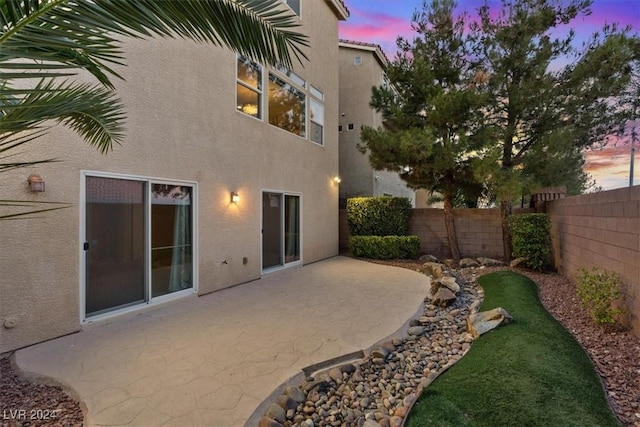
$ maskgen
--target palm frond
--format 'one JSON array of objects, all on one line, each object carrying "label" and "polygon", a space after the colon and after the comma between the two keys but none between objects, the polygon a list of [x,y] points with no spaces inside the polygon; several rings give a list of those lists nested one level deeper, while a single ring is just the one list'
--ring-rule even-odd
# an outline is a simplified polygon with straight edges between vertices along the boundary
[{"label": "palm frond", "polygon": [[227,47],[260,62],[291,67],[291,53],[299,61],[306,57],[302,48],[308,46],[307,37],[294,31],[299,25],[297,17],[281,5],[281,0],[137,0],[133,1],[111,0],[4,0],[0,9],[0,71],[6,77],[27,79],[50,77],[54,75],[65,76],[80,69],[89,70],[104,86],[113,87],[108,75],[121,77],[111,66],[123,64],[124,54],[117,36],[148,37],[155,35],[165,37],[180,37]]},{"label": "palm frond", "polygon": [[[53,80],[43,79],[32,89],[18,89],[6,88],[0,92],[0,146],[10,138],[27,131],[37,131],[46,121],[54,120],[72,129],[90,144],[103,153],[109,152],[114,142],[119,144],[123,137],[124,108],[114,92],[107,88],[84,83],[68,82],[59,83]],[[12,147],[4,146],[5,150]]]}]

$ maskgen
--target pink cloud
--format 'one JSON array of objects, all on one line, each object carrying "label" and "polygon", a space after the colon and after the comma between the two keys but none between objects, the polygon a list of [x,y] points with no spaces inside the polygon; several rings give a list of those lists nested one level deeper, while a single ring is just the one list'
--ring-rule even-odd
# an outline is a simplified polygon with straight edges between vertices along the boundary
[{"label": "pink cloud", "polygon": [[609,169],[620,166],[621,164],[628,163],[630,156],[630,143],[627,141],[617,141],[617,142],[609,144],[600,149],[589,150],[585,152],[585,159],[586,161],[585,170],[591,173],[595,173],[604,169]]},{"label": "pink cloud", "polygon": [[351,15],[348,21],[340,23],[339,28],[340,38],[370,43],[379,44],[388,56],[393,57],[396,51],[396,40],[398,36],[407,36],[412,33],[410,19],[400,17],[387,13],[350,6]]}]

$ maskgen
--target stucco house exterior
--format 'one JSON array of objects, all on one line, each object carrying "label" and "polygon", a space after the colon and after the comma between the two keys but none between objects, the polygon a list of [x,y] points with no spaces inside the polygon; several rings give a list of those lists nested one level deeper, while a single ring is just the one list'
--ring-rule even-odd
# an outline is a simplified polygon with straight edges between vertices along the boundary
[{"label": "stucco house exterior", "polygon": [[347,40],[339,40],[340,71],[339,116],[339,144],[340,148],[339,167],[341,181],[340,188],[341,204],[346,198],[364,196],[393,196],[406,197],[415,202],[414,190],[409,189],[396,173],[387,171],[376,171],[370,165],[368,155],[360,152],[357,147],[360,140],[361,127],[364,125],[376,128],[384,126],[382,116],[370,107],[371,93],[372,87],[384,85],[385,81],[385,68],[388,60],[379,45]]},{"label": "stucco house exterior", "polygon": [[[338,154],[338,81],[339,71],[338,22],[349,16],[342,0],[283,0],[283,7],[291,7],[300,17],[301,31],[309,36],[308,63],[295,65],[293,70],[277,70],[255,64],[225,49],[183,40],[125,40],[127,66],[119,70],[127,81],[115,82],[128,114],[125,143],[103,156],[72,132],[60,126],[28,147],[27,159],[57,158],[60,162],[40,165],[3,174],[0,198],[68,203],[65,209],[40,214],[29,220],[0,221],[0,353],[81,330],[83,325],[178,298],[193,297],[257,279],[276,270],[313,262],[338,254]],[[29,192],[27,176],[37,173],[46,183],[45,192]]]}]

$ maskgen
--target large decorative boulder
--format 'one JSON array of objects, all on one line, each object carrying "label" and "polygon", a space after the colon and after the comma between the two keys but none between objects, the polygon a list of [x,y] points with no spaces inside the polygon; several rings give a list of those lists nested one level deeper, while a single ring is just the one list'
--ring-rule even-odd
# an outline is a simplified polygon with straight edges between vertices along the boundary
[{"label": "large decorative boulder", "polygon": [[443,276],[442,278],[436,279],[431,282],[430,290],[430,294],[434,296],[436,295],[440,288],[444,288],[448,289],[457,295],[460,290],[460,287],[457,282],[455,278],[450,276]]},{"label": "large decorative boulder", "polygon": [[456,294],[460,291],[460,285],[457,283],[456,278],[449,276],[445,276],[440,279],[440,283],[444,286],[446,287]]},{"label": "large decorative boulder", "polygon": [[441,263],[427,262],[422,265],[420,269],[421,272],[436,279],[442,277],[444,267]]},{"label": "large decorative boulder", "polygon": [[469,333],[471,333],[474,338],[478,338],[481,335],[501,325],[510,323],[513,319],[511,315],[507,311],[500,307],[499,307],[492,310],[476,313],[469,316],[467,320],[467,329]]},{"label": "large decorative boulder", "polygon": [[453,303],[456,299],[456,295],[449,289],[445,287],[440,287],[436,293],[432,298],[432,304],[442,307],[446,307]]}]

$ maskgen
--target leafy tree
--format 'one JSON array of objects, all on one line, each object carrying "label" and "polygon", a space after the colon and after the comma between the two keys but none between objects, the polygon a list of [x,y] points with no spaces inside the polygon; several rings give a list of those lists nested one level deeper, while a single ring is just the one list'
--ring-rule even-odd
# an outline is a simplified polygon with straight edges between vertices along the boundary
[{"label": "leafy tree", "polygon": [[534,145],[522,156],[523,172],[523,194],[530,194],[544,187],[552,187],[565,186],[567,190],[567,195],[577,195],[596,189],[595,181],[584,169],[585,161],[582,149],[574,145],[572,137],[564,132],[557,132],[546,137],[542,143]]},{"label": "leafy tree", "polygon": [[[559,131],[570,138],[567,149],[570,153],[603,141],[618,129],[625,112],[625,108],[614,108],[616,97],[622,94],[629,83],[632,61],[638,61],[638,39],[629,34],[630,30],[608,25],[579,50],[573,46],[574,33],[571,29],[567,36],[555,38],[551,34],[554,29],[569,25],[576,17],[590,14],[591,0],[502,0],[501,10],[495,14],[486,3],[479,10],[479,19],[471,25],[476,62],[487,75],[486,91],[489,101],[485,109],[491,133],[496,141],[495,147],[487,152],[482,166],[477,167],[496,197],[500,200],[505,257],[510,258],[510,244],[508,218],[511,213],[511,200],[521,194],[526,175],[533,169],[526,166],[525,160],[534,158],[535,153],[544,153],[557,140]],[[556,61],[565,57],[573,58],[572,63],[560,68]]]},{"label": "leafy tree", "polygon": [[465,34],[466,15],[454,16],[454,0],[434,0],[429,4],[425,1],[422,8],[414,13],[412,28],[416,34],[412,42],[400,37],[397,42],[399,52],[386,71],[390,85],[373,88],[371,106],[382,114],[387,129],[363,127],[360,148],[365,153],[368,149],[370,162],[374,168],[397,172],[410,188],[439,192],[444,200],[445,224],[451,256],[457,261],[460,257],[455,228],[455,220],[453,212],[454,199],[462,193],[464,199],[477,199],[479,186],[474,176],[472,164],[473,153],[481,148],[485,141],[480,110],[483,100],[476,87],[484,76],[476,74],[468,58],[469,52]]},{"label": "leafy tree", "polygon": [[[67,126],[104,154],[123,139],[124,111],[110,78],[123,78],[111,67],[124,63],[124,53],[121,46],[123,37],[180,37],[227,47],[257,61],[290,67],[294,56],[299,60],[306,57],[302,48],[308,45],[306,37],[294,31],[298,24],[295,15],[283,9],[281,0],[184,0],[176,1],[141,0],[0,0],[0,172],[35,163],[11,161],[9,152],[43,135],[52,122]],[[95,84],[80,83],[71,78],[82,71],[90,73],[96,80]],[[0,201],[0,206],[16,205],[11,201]]]}]

